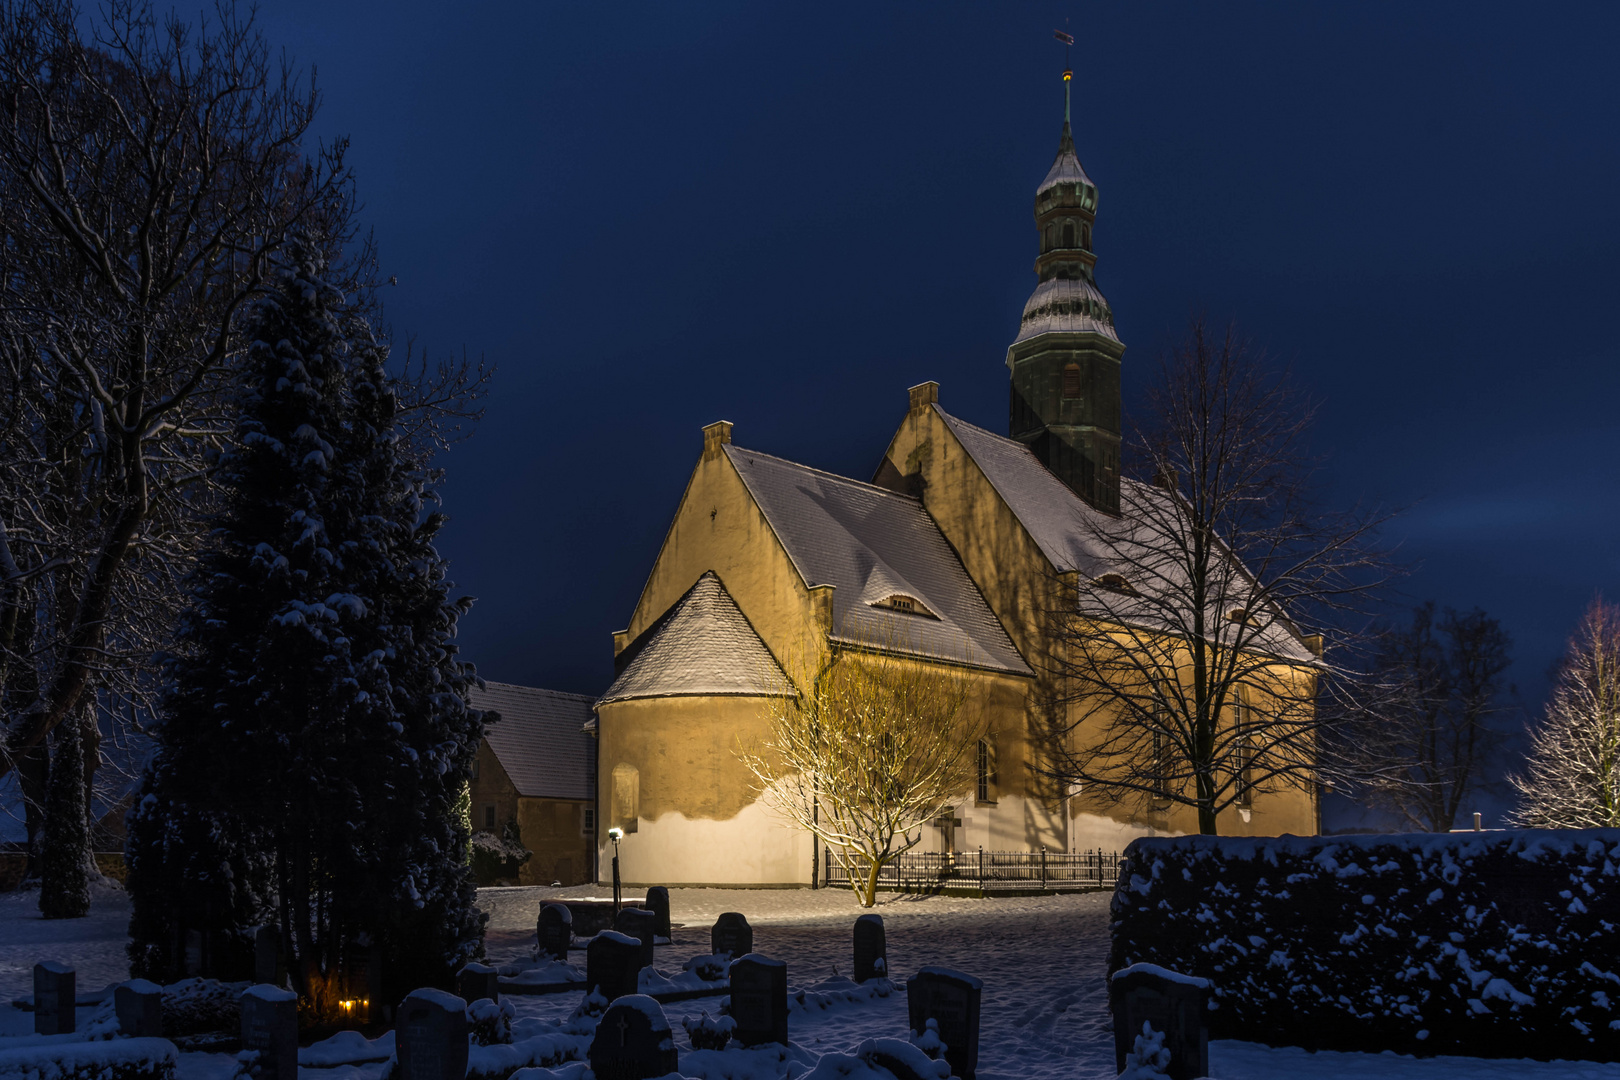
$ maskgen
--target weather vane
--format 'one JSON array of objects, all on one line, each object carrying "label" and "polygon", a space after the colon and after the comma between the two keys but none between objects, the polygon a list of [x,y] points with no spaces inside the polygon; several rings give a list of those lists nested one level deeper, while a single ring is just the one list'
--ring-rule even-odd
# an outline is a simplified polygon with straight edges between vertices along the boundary
[{"label": "weather vane", "polygon": [[[1070,50],[1075,40],[1071,34],[1064,30],[1053,29],[1053,37],[1065,45],[1065,69],[1063,73],[1064,82],[1069,82],[1072,77],[1072,70],[1070,64]],[[1066,26],[1069,20],[1065,19]]]}]

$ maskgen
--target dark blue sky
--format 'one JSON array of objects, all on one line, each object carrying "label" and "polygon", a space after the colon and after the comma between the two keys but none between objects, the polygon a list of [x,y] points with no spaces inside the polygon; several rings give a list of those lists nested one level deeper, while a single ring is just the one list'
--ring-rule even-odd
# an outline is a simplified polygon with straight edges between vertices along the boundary
[{"label": "dark blue sky", "polygon": [[1050,30],[1073,18],[1077,150],[1100,191],[1098,276],[1124,338],[1127,403],[1157,354],[1197,310],[1238,325],[1290,364],[1325,403],[1316,431],[1331,500],[1414,504],[1391,533],[1417,568],[1407,592],[1498,615],[1516,642],[1516,677],[1534,706],[1565,637],[1596,590],[1620,597],[1620,371],[1616,321],[1620,283],[1619,6],[1337,4],[925,5],[579,5],[267,0],[261,18],[272,40],[317,69],[327,99],[318,130],[351,136],[369,223],[380,241],[394,331],[442,354],[465,347],[500,366],[485,422],[447,458],[448,551],[459,586],[479,598],[462,640],[485,677],[590,693],[611,678],[611,631],[625,625],[710,421],[732,419],[738,443],[865,479],[904,412],[906,386],[936,378],[947,409],[997,431],[1006,428],[1006,350],[1033,282],[1032,194],[1057,149],[1063,55]]}]

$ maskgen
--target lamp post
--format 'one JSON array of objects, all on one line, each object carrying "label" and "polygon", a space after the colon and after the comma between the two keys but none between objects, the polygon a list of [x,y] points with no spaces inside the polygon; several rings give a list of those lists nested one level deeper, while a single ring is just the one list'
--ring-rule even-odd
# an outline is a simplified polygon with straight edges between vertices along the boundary
[{"label": "lamp post", "polygon": [[614,852],[612,860],[613,894],[613,902],[615,914],[619,911],[621,899],[621,885],[619,859],[619,843],[623,836],[623,829],[615,827],[609,829],[608,834],[614,846]]}]

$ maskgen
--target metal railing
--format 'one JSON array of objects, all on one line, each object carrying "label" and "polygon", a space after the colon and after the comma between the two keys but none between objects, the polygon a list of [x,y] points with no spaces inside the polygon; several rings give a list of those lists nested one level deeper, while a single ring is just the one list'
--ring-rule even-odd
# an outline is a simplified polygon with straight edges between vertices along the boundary
[{"label": "metal railing", "polygon": [[[996,891],[1114,888],[1123,858],[1121,853],[1098,850],[1075,852],[1050,852],[1043,849],[1031,852],[977,850],[968,852],[909,852],[899,855],[880,869],[877,882],[879,890],[907,892],[934,891],[943,888],[963,888]],[[849,873],[827,849],[823,881],[827,887],[850,887]]]}]

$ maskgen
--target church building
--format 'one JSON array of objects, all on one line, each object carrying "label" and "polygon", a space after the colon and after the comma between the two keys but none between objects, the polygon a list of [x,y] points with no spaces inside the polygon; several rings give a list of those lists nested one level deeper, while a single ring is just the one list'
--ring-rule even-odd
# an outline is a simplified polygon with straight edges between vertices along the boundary
[{"label": "church building", "polygon": [[[941,672],[972,672],[969,708],[988,718],[990,733],[977,758],[978,776],[948,813],[926,829],[920,851],[1119,851],[1135,836],[1198,831],[1192,809],[1056,788],[1042,771],[1037,730],[1054,643],[1044,612],[1052,581],[1094,572],[1099,560],[1088,547],[1094,521],[1121,514],[1121,343],[1108,302],[1096,285],[1093,234],[1099,194],[1076,156],[1066,107],[1059,151],[1035,195],[1038,280],[1006,357],[1010,378],[1009,426],[1004,436],[954,417],[934,382],[913,387],[887,451],[868,480],[841,477],[749,448],[748,430],[723,421],[704,426],[701,453],[627,627],[614,635],[617,678],[596,704],[600,872],[614,855],[606,830],[624,830],[619,853],[626,881],[670,885],[800,886],[813,882],[817,847],[810,834],[773,815],[738,754],[766,740],[770,699],[807,685],[795,663],[824,649],[879,647]],[[1246,808],[1221,813],[1219,831],[1243,835],[1310,834],[1319,828],[1315,791],[1285,784],[1254,793]],[[1277,646],[1283,664],[1310,665],[1310,643],[1295,634]]]}]

